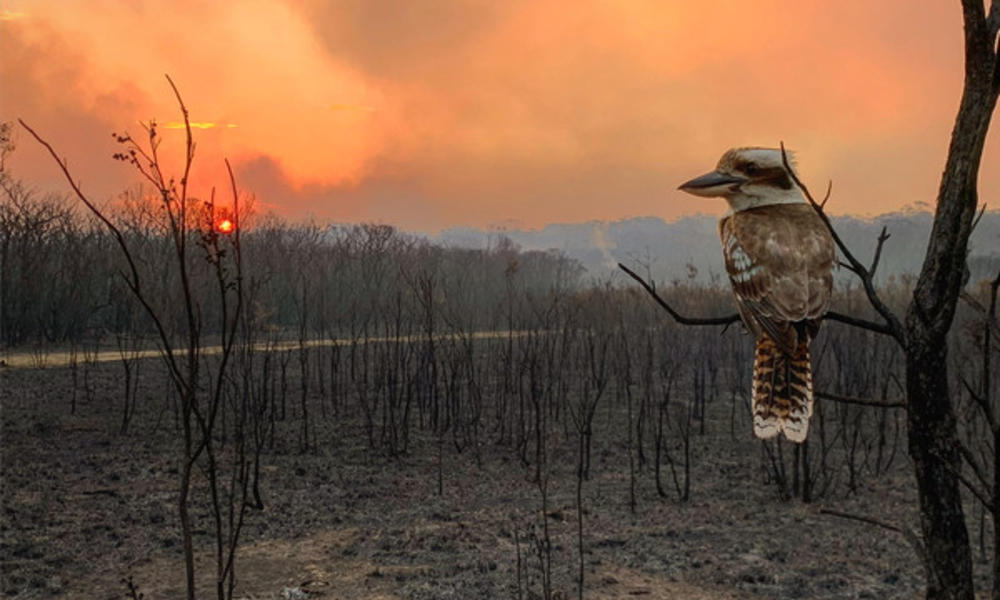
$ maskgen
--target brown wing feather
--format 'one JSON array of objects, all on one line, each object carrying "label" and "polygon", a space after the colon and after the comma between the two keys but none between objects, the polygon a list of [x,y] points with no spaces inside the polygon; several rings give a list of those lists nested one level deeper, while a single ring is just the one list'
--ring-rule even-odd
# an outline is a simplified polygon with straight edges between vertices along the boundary
[{"label": "brown wing feather", "polygon": [[766,206],[734,213],[720,221],[720,231],[726,268],[744,321],[757,338],[764,331],[786,352],[793,353],[798,345],[799,332],[791,324],[806,321],[812,329],[828,307],[832,284],[832,267],[835,256],[833,241],[824,225],[808,204]]}]

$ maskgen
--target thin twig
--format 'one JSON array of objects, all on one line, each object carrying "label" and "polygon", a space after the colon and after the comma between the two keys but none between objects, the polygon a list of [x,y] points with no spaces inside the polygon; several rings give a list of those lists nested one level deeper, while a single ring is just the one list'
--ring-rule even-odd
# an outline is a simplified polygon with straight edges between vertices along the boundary
[{"label": "thin twig", "polygon": [[884,408],[906,408],[906,402],[901,400],[875,399],[846,396],[822,392],[814,392],[815,397],[826,400],[846,404]]},{"label": "thin twig", "polygon": [[909,544],[923,564],[925,569],[929,569],[929,565],[925,548],[922,542],[917,534],[907,527],[901,527],[870,517],[860,515],[856,515],[830,509],[822,508],[819,513],[828,515],[875,525],[894,532],[900,533]]},{"label": "thin twig", "polygon": [[980,490],[961,472],[957,472],[956,475],[959,481],[969,492],[973,494],[986,509],[989,513],[995,513],[993,502]]},{"label": "thin twig", "polygon": [[[990,309],[966,291],[962,291],[959,296],[961,300],[965,301],[970,307],[986,316],[986,327],[987,331],[991,332],[993,336],[1000,338],[1000,323],[989,317]],[[995,302],[991,302],[990,305],[995,305]]]},{"label": "thin twig", "polygon": [[959,379],[966,389],[970,396],[983,412],[991,431],[996,432],[997,428],[995,417],[991,406],[988,401],[975,390],[964,376]]},{"label": "thin twig", "polygon": [[722,317],[696,318],[685,317],[674,310],[666,301],[662,299],[649,283],[627,267],[618,262],[618,267],[639,283],[654,300],[672,316],[674,320],[682,324],[696,326],[719,325],[723,325],[727,326],[740,320],[739,314],[733,314]]},{"label": "thin twig", "polygon": [[821,208],[824,208],[827,202],[831,196],[832,190],[832,180],[829,180],[827,190],[824,196],[824,198],[820,205]]},{"label": "thin twig", "polygon": [[868,516],[852,514],[825,508],[821,508],[819,513],[857,521],[871,524],[899,533],[903,533],[903,528]]},{"label": "thin twig", "polygon": [[887,231],[887,227],[883,226],[882,230],[878,236],[876,248],[869,272],[870,276],[874,278],[881,256],[883,246],[885,241],[889,239],[890,235]]},{"label": "thin twig", "polygon": [[894,335],[890,325],[874,322],[833,311],[829,311],[822,317],[826,320],[841,322],[851,326],[872,331],[884,335]]},{"label": "thin twig", "polygon": [[959,476],[963,484],[993,513],[992,505],[993,499],[985,498],[992,485],[988,482],[986,475],[979,462],[968,447],[963,443],[958,443],[957,446],[962,457],[969,466],[982,488],[987,491],[985,493],[968,481],[960,471]]}]

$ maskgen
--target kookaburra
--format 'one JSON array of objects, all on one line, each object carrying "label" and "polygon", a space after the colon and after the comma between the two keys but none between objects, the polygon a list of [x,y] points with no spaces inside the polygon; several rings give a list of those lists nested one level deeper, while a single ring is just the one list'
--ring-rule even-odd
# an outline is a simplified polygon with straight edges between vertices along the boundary
[{"label": "kookaburra", "polygon": [[835,249],[831,234],[812,206],[807,202],[783,165],[781,150],[769,148],[738,148],[725,152],[714,171],[681,184],[680,189],[693,195],[726,198],[731,210],[718,223],[724,260],[742,320],[756,339],[752,387],[752,413],[755,435],[768,439],[782,431],[790,441],[805,441],[813,406],[813,393],[809,346],[830,303]]}]

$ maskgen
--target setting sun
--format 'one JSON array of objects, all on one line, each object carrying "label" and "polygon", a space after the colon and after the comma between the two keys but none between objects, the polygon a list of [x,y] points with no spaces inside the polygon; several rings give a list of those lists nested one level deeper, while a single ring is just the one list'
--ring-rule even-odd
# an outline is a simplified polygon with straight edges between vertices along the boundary
[{"label": "setting sun", "polygon": [[235,228],[234,222],[229,219],[223,219],[218,221],[216,225],[216,230],[220,233],[225,234],[229,234],[233,232]]}]

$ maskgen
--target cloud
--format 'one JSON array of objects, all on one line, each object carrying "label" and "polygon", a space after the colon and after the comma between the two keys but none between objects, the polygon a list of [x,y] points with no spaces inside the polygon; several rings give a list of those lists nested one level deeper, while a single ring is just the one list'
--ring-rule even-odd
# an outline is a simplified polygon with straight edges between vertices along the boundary
[{"label": "cloud", "polygon": [[350,223],[357,222],[373,222],[395,224],[406,223],[409,227],[433,230],[439,226],[440,218],[434,201],[420,193],[417,186],[403,178],[384,173],[360,181],[337,184],[308,183],[304,185],[294,182],[278,160],[273,157],[260,155],[237,163],[234,168],[239,187],[254,195],[255,205],[260,213],[272,212],[292,220],[313,219],[322,222]]},{"label": "cloud", "polygon": [[[235,5],[186,0],[169,3],[66,0],[32,5],[31,18],[3,22],[1,116],[30,116],[103,185],[125,187],[120,165],[99,166],[95,159],[111,153],[93,140],[149,120],[179,124],[179,112],[162,74],[168,71],[178,84],[198,129],[195,183],[203,189],[224,180],[223,156],[237,164],[244,184],[287,216],[311,214],[324,219],[370,219],[432,229],[461,224],[485,225],[516,219],[528,226],[650,214],[670,218],[701,211],[724,211],[722,203],[688,198],[675,191],[676,184],[710,167],[728,146],[786,144],[799,150],[803,176],[817,188],[830,177],[837,183],[831,205],[836,212],[882,212],[934,196],[961,85],[961,13],[955,6],[932,4],[915,11],[904,1],[797,2],[712,0],[702,3],[581,1],[570,10],[558,0],[392,2],[388,0],[251,0]],[[996,130],[987,145],[981,185],[996,190],[1000,183]],[[165,152],[179,156],[183,136],[165,135]],[[20,162],[26,177],[40,176],[32,154]]]},{"label": "cloud", "polygon": [[[0,119],[7,121],[22,118],[50,141],[67,160],[75,176],[96,199],[104,199],[121,191],[128,180],[123,166],[110,159],[117,147],[109,134],[119,129],[119,118],[129,119],[144,100],[143,93],[124,81],[95,91],[85,75],[93,67],[82,50],[65,39],[47,25],[34,19],[31,29],[4,26],[0,40],[0,78],[5,83],[0,89]],[[12,172],[41,189],[67,191],[61,174],[48,154],[19,128],[14,127],[16,149],[9,159]]]},{"label": "cloud", "polygon": [[186,123],[182,121],[171,121],[161,125],[165,129],[184,130],[188,128],[205,130],[203,129],[223,128],[230,129],[238,127],[238,125],[230,123],[200,122],[192,122]]},{"label": "cloud", "polygon": [[[4,25],[2,58],[5,83],[2,102],[4,115],[20,116],[40,113],[34,97],[53,101],[82,119],[113,124],[104,131],[138,130],[137,121],[177,122],[181,112],[162,74],[170,73],[182,93],[193,122],[239,124],[239,128],[227,127],[204,133],[198,140],[198,171],[207,187],[218,174],[222,156],[237,158],[266,151],[282,157],[283,165],[298,182],[333,183],[360,179],[382,136],[377,124],[360,112],[330,111],[331,104],[378,105],[378,96],[354,70],[342,66],[313,43],[301,15],[280,2],[252,1],[235,6],[189,1],[166,4],[149,0],[133,3],[67,0],[56,5],[39,5],[32,19]],[[67,121],[51,111],[39,119],[43,132]],[[75,143],[61,144],[62,149],[80,149],[87,141],[79,136]],[[30,69],[19,63],[25,58],[33,65]]]},{"label": "cloud", "polygon": [[377,110],[372,106],[361,105],[347,104],[331,104],[330,106],[331,110],[339,110],[354,111],[369,112]]}]

